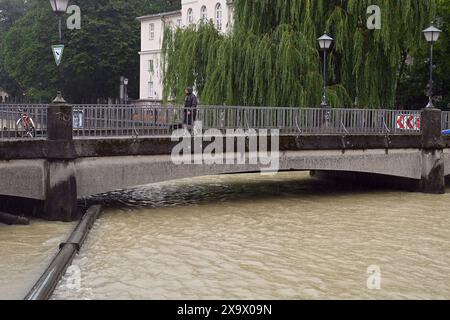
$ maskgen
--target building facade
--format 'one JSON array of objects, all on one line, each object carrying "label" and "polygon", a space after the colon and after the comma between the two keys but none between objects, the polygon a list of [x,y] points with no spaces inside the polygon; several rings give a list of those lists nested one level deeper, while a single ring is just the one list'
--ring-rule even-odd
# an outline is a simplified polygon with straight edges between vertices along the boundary
[{"label": "building facade", "polygon": [[182,0],[182,9],[177,11],[168,12],[144,16],[137,18],[141,23],[141,39],[140,64],[140,101],[151,100],[161,100],[163,96],[163,82],[162,47],[164,31],[166,27],[181,28],[205,21],[212,20],[218,31],[225,34],[231,30],[233,19],[233,4],[231,0]]}]

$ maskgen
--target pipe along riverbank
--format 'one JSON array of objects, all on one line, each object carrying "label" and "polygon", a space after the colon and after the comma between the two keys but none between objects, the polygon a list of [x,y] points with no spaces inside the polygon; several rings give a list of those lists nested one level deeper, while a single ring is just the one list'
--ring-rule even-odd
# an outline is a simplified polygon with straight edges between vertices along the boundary
[{"label": "pipe along riverbank", "polygon": [[29,225],[30,223],[29,219],[25,217],[21,216],[18,216],[3,212],[0,211],[0,223],[3,223],[7,225]]},{"label": "pipe along riverbank", "polygon": [[90,207],[76,227],[66,242],[61,243],[59,247],[59,251],[43,274],[36,283],[24,299],[25,300],[49,300],[60,280],[72,262],[76,254],[78,254],[92,227],[100,214],[102,207],[99,205],[95,205]]}]

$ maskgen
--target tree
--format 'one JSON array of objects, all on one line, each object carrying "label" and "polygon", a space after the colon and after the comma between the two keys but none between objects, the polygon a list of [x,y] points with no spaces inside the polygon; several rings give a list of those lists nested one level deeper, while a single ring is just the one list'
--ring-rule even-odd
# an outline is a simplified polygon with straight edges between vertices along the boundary
[{"label": "tree", "polygon": [[[330,105],[337,107],[356,106],[374,108],[386,107],[391,109],[396,103],[396,94],[405,54],[414,58],[424,45],[421,32],[435,14],[435,0],[407,0],[397,1],[375,0],[271,0],[234,0],[235,22],[231,36],[212,36],[208,27],[201,26],[195,31],[191,29],[175,31],[165,37],[165,60],[167,64],[165,86],[165,98],[173,97],[182,100],[181,87],[190,83],[198,85],[199,96],[204,104],[231,104],[285,106],[319,106],[321,97],[321,57],[316,40],[325,30],[336,39],[326,63],[329,71],[327,78]],[[367,30],[367,7],[378,4],[382,13],[382,30]],[[208,42],[201,39],[215,39]]]},{"label": "tree", "polygon": [[[129,93],[131,97],[138,95],[139,71],[140,27],[136,17],[164,9],[171,10],[177,7],[180,3],[164,0],[96,0],[77,0],[70,3],[80,6],[82,17],[81,30],[67,30],[64,25],[63,31],[65,48],[62,64],[64,79],[63,89],[65,98],[71,102],[95,102],[97,98],[118,97],[120,75],[130,78]],[[16,82],[30,100],[50,101],[55,95],[57,84],[57,71],[50,48],[54,44],[58,44],[57,19],[51,10],[48,0],[29,0],[28,9],[25,15],[16,21],[3,37],[0,50],[0,67],[3,66],[9,78]]]},{"label": "tree", "polygon": [[25,14],[27,7],[27,0],[0,0],[0,31],[10,28],[19,18]]},{"label": "tree", "polygon": [[9,29],[20,17],[24,15],[27,9],[27,1],[23,0],[0,0],[0,88],[2,88],[12,95],[20,95],[21,92],[20,87],[7,73],[3,65],[3,60],[1,56],[2,46],[2,40],[5,34]]},{"label": "tree", "polygon": [[[437,21],[438,26],[443,32],[440,37],[434,48],[434,95],[436,98],[435,105],[443,109],[450,109],[450,61],[449,57],[450,47],[450,2],[445,0],[438,0],[437,5]],[[410,61],[405,66],[405,70],[400,79],[400,83],[398,89],[398,98],[399,104],[405,108],[417,109],[423,107],[429,102],[426,93],[429,80],[429,47],[426,43],[424,38],[422,38],[424,44],[414,59],[408,57]]]}]

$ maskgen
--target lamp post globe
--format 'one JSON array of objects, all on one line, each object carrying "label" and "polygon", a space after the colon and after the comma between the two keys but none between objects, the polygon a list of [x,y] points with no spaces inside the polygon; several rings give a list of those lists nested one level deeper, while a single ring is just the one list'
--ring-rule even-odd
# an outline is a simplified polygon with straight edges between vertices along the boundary
[{"label": "lamp post globe", "polygon": [[325,33],[324,35],[317,39],[319,43],[319,46],[321,50],[327,50],[329,49],[331,45],[334,40],[334,39],[329,36]]},{"label": "lamp post globe", "polygon": [[437,42],[442,31],[432,25],[428,28],[424,30],[423,31],[425,37],[427,42],[432,43],[433,43]]},{"label": "lamp post globe", "polygon": [[69,4],[69,0],[50,0],[50,2],[53,12],[60,15],[64,14],[67,10]]},{"label": "lamp post globe", "polygon": [[428,93],[429,101],[426,107],[427,108],[434,108],[433,101],[432,102],[433,94],[433,47],[436,42],[437,42],[442,31],[437,28],[433,25],[431,25],[431,26],[424,30],[423,31],[426,40],[430,45],[430,75]]}]

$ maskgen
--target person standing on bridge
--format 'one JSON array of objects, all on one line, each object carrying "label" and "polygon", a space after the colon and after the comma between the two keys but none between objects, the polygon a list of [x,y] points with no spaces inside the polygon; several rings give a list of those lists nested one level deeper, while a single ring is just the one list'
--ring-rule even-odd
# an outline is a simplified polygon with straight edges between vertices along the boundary
[{"label": "person standing on bridge", "polygon": [[183,124],[184,128],[188,128],[193,126],[194,122],[196,121],[197,111],[197,107],[198,101],[196,96],[193,92],[193,88],[191,87],[187,87],[185,91],[186,97],[185,99],[184,112]]}]

